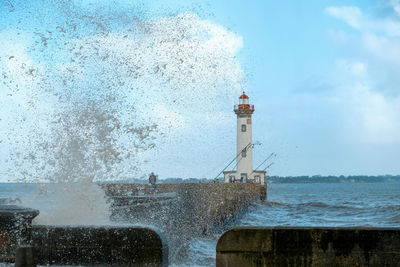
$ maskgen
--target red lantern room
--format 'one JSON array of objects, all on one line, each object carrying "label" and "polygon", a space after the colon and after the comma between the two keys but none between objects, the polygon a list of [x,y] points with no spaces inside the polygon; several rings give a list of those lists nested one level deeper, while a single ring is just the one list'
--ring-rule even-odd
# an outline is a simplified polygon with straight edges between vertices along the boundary
[{"label": "red lantern room", "polygon": [[254,111],[254,105],[250,105],[249,102],[249,97],[245,94],[244,90],[243,93],[239,98],[239,105],[235,106],[235,110],[249,110]]},{"label": "red lantern room", "polygon": [[249,97],[245,94],[244,90],[243,93],[239,98],[239,104],[249,104]]}]

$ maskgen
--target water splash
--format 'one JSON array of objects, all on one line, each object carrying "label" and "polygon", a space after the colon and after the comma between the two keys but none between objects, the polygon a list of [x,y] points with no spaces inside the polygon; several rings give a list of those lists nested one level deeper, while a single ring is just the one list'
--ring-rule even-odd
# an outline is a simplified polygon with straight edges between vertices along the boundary
[{"label": "water splash", "polygon": [[[39,1],[43,7],[36,15],[24,13],[24,9],[30,9],[29,4],[14,5],[7,18],[11,21],[13,14],[18,14],[22,22],[0,33],[9,41],[0,44],[0,72],[2,76],[0,129],[3,169],[7,169],[7,179],[14,181],[43,181],[61,184],[48,190],[49,198],[55,201],[39,220],[57,224],[74,223],[93,223],[101,221],[108,215],[108,206],[104,196],[92,182],[127,178],[139,173],[146,159],[146,152],[155,149],[173,136],[178,129],[191,129],[195,127],[196,114],[210,112],[210,105],[217,114],[219,110],[216,101],[231,100],[233,96],[243,85],[243,72],[235,56],[242,45],[241,37],[218,25],[189,12],[169,16],[153,17],[143,14],[143,10],[136,8],[105,13],[98,10],[89,12],[72,1],[53,2],[49,4]],[[75,213],[78,217],[70,220],[62,215]],[[85,218],[85,210],[91,215],[91,221]],[[41,21],[41,25],[29,25],[36,20]]]},{"label": "water splash", "polygon": [[37,224],[54,225],[107,225],[111,224],[109,217],[109,204],[104,196],[104,191],[97,185],[88,180],[75,183],[59,183],[41,186],[40,196],[36,196],[41,200],[36,201],[31,198],[27,198],[23,199],[23,203],[40,210],[40,215],[33,221]]}]

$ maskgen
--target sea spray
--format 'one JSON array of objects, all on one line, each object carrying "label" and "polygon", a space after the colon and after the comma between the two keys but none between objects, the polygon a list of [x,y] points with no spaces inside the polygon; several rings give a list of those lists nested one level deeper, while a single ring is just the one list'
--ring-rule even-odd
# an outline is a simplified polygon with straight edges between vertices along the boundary
[{"label": "sea spray", "polygon": [[[170,140],[183,140],[175,136],[191,133],[201,136],[208,134],[207,125],[214,125],[216,120],[220,123],[224,115],[221,108],[221,101],[232,102],[232,97],[243,87],[243,73],[236,56],[242,45],[241,37],[218,25],[189,12],[163,16],[143,16],[143,10],[129,9],[117,12],[113,9],[86,9],[75,2],[67,1],[47,2],[39,1],[31,4],[41,6],[37,13],[28,15],[22,11],[33,7],[16,5],[8,16],[19,15],[21,23],[1,32],[7,40],[0,45],[1,101],[0,129],[2,157],[2,169],[7,169],[7,178],[12,181],[37,182],[51,182],[43,190],[48,198],[46,205],[39,207],[41,214],[38,218],[39,223],[64,224],[93,224],[103,222],[108,215],[108,205],[104,195],[94,182],[127,178],[141,173],[146,161],[156,161],[148,155]],[[41,21],[33,30],[31,24]]]},{"label": "sea spray", "polygon": [[87,179],[76,183],[59,183],[42,186],[41,196],[38,196],[43,199],[39,202],[23,200],[31,204],[32,207],[40,209],[40,213],[38,217],[35,218],[34,223],[48,225],[106,225],[110,224],[109,215],[109,204],[104,195],[104,191],[96,184]]}]

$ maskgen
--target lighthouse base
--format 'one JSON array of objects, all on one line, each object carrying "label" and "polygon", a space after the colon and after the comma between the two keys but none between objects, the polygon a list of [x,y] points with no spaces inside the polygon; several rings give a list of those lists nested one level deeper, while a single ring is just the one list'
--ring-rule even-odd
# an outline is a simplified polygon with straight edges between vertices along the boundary
[{"label": "lighthouse base", "polygon": [[227,171],[223,172],[224,176],[224,182],[227,183],[239,183],[237,182],[246,183],[255,183],[263,185],[267,184],[266,183],[266,171],[261,171],[255,170],[250,174],[244,173],[240,173],[236,171]]}]

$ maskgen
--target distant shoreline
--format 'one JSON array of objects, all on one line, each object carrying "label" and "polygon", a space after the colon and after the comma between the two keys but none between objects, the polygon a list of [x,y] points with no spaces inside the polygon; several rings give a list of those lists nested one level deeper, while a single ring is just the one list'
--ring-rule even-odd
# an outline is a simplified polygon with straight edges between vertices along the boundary
[{"label": "distant shoreline", "polygon": [[[341,176],[324,176],[317,175],[313,176],[267,176],[267,184],[295,184],[318,183],[372,183],[395,182],[400,182],[400,175],[383,175],[373,176],[363,175]],[[158,183],[213,183],[215,179],[203,178],[167,178],[163,179],[159,179]],[[146,184],[148,183],[148,179],[134,179],[113,180],[101,181],[96,182],[100,184],[115,183],[123,183]],[[50,184],[52,183],[40,182],[0,182],[0,184]],[[218,182],[224,182],[221,178]]]},{"label": "distant shoreline", "polygon": [[[365,175],[343,176],[323,176],[318,175],[314,176],[267,176],[267,183],[270,184],[303,183],[371,183],[394,182],[400,182],[400,175],[387,175],[371,176]],[[158,183],[211,183],[215,181],[213,179],[201,178],[167,178],[165,179],[160,179]],[[107,181],[103,183],[139,183],[144,184],[148,183],[148,179],[125,179],[127,180],[115,181]],[[223,178],[218,181],[223,183]]]},{"label": "distant shoreline", "polygon": [[314,176],[291,176],[285,177],[273,176],[267,177],[267,182],[270,183],[372,183],[393,182],[400,182],[400,175],[387,175],[373,176],[363,175],[341,176],[323,176],[318,175]]}]

